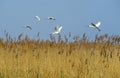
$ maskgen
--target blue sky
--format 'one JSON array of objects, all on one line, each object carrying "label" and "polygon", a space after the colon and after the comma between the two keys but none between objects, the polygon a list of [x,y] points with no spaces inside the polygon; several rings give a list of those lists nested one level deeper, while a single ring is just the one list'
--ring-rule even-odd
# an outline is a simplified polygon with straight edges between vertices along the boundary
[{"label": "blue sky", "polygon": [[[74,36],[78,36],[79,34],[80,38],[84,32],[85,32],[89,39],[93,39],[95,34],[101,35],[107,33],[110,35],[119,35],[120,33],[120,7],[120,0],[0,0],[0,37],[4,38],[5,36],[4,31],[6,30],[13,38],[18,36],[20,33],[24,33],[24,35],[27,35],[32,38],[36,38],[37,33],[40,32],[40,38],[43,39],[49,39],[49,35],[52,31],[53,32],[55,26],[58,25],[62,25],[63,27],[62,31],[61,32],[62,37],[64,37],[66,34],[67,36],[70,31],[73,37]],[[100,25],[101,32],[100,32],[95,29],[94,29],[87,27],[91,22],[96,23],[98,22],[99,20],[101,23],[101,27]],[[57,19],[54,21],[49,21],[45,19],[49,16],[52,16]],[[25,25],[30,25],[32,28],[32,30],[28,30],[21,27]],[[35,18],[36,14],[37,15],[41,18],[41,21],[37,21]]]}]

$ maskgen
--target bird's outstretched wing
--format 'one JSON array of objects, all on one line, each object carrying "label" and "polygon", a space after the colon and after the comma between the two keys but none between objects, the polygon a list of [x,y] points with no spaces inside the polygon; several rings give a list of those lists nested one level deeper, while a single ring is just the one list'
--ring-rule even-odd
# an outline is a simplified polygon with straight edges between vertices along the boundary
[{"label": "bird's outstretched wing", "polygon": [[101,24],[101,22],[97,22],[99,23],[95,24],[96,27],[99,27]]},{"label": "bird's outstretched wing", "polygon": [[62,27],[61,25],[58,29],[59,33],[61,31]]},{"label": "bird's outstretched wing", "polygon": [[39,21],[40,21],[40,17],[39,16],[35,16],[35,18]]},{"label": "bird's outstretched wing", "polygon": [[101,22],[96,23],[98,24],[90,23],[92,24],[88,26],[94,28],[95,28],[99,31],[101,31],[99,28],[99,27],[101,24]]},{"label": "bird's outstretched wing", "polygon": [[102,31],[97,27],[95,28],[99,31]]}]

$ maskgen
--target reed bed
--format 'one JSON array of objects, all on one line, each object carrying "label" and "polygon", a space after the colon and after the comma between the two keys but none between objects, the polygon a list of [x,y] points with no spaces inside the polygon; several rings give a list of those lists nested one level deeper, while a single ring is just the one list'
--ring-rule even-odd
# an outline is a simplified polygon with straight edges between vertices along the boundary
[{"label": "reed bed", "polygon": [[[23,39],[23,34],[18,35],[18,39],[13,39],[8,35],[10,34],[6,33],[6,40],[0,39],[0,78],[120,78],[120,38],[118,35],[110,36],[106,34],[100,36],[96,35],[95,40],[91,41],[89,41],[85,33],[81,38],[77,36],[74,37],[72,42],[69,41],[69,37],[70,39],[71,37],[70,33],[68,37],[66,35],[63,40],[59,34],[57,39],[55,37],[51,35],[49,40],[45,40],[36,39],[38,40],[32,39],[31,39],[27,36],[26,35]],[[37,33],[38,37],[40,36]]]}]

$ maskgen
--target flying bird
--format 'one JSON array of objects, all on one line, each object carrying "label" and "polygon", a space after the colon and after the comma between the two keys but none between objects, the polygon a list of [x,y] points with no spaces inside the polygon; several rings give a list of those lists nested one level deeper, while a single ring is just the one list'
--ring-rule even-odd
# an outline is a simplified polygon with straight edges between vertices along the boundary
[{"label": "flying bird", "polygon": [[54,32],[52,33],[53,35],[56,34],[60,34],[60,32],[62,28],[62,26],[57,26],[54,28]]},{"label": "flying bird", "polygon": [[35,18],[39,21],[40,21],[40,17],[39,16],[35,16]]},{"label": "flying bird", "polygon": [[51,20],[57,20],[53,17],[49,17],[46,19]]},{"label": "flying bird", "polygon": [[101,22],[99,22],[95,24],[93,23],[92,22],[90,26],[89,24],[89,27],[94,28],[95,28],[99,31],[101,31],[99,28],[99,27],[101,24]]},{"label": "flying bird", "polygon": [[28,28],[28,29],[32,30],[32,29],[29,25],[25,25],[24,28]]}]

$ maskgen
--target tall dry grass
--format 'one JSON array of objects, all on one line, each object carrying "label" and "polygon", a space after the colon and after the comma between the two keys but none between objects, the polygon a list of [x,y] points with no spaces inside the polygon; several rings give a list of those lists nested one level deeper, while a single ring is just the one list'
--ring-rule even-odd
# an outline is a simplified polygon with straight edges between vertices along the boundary
[{"label": "tall dry grass", "polygon": [[[81,38],[78,36],[73,37],[73,42],[70,42],[69,39],[71,36],[70,34],[63,39],[62,39],[60,35],[59,35],[57,39],[53,36],[51,35],[49,40],[44,41],[39,39],[37,40],[31,39],[27,36],[26,35],[23,39],[23,34],[18,35],[18,39],[13,39],[8,35],[10,34],[6,33],[6,40],[0,39],[0,78],[120,78],[120,37],[115,35],[116,36],[110,36],[107,34],[99,36],[97,34],[94,41],[89,41],[85,33]],[[39,38],[39,33],[37,35]]]}]

